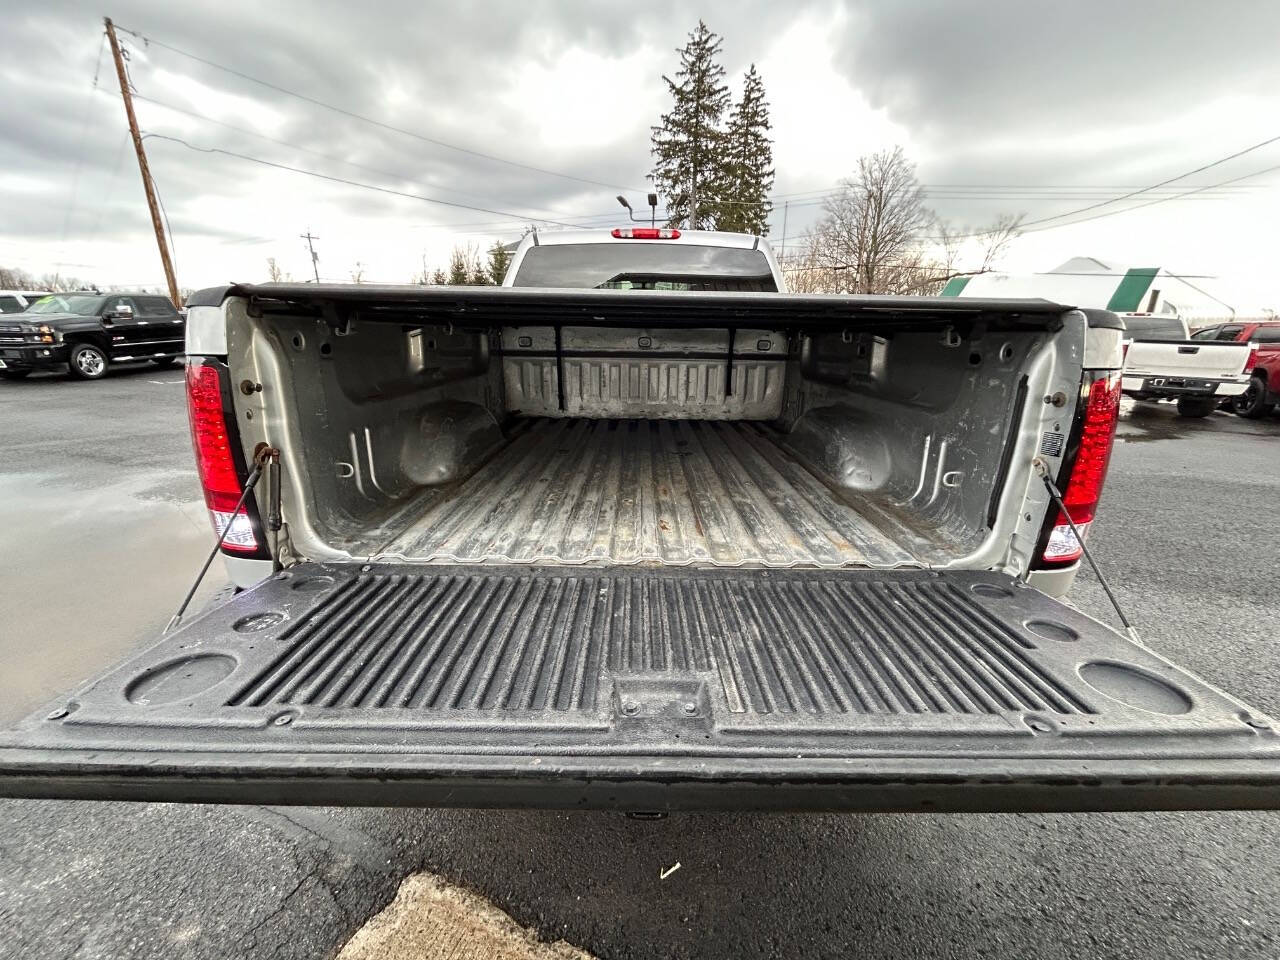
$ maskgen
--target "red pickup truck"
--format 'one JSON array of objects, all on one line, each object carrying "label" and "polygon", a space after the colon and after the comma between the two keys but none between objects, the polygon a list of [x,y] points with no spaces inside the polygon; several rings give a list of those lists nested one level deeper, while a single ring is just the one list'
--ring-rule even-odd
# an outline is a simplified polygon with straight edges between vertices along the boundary
[{"label": "red pickup truck", "polygon": [[1257,346],[1244,369],[1253,371],[1247,391],[1231,400],[1231,405],[1238,415],[1252,419],[1264,417],[1271,413],[1280,399],[1280,320],[1225,323],[1195,331],[1192,340],[1205,340],[1251,342]]}]

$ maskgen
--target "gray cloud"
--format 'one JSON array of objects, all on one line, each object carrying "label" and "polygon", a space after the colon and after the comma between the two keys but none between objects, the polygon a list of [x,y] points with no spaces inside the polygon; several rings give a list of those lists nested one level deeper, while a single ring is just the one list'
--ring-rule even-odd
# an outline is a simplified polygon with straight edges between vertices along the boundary
[{"label": "gray cloud", "polygon": [[1264,0],[1229,0],[1208,5],[1147,0],[1052,4],[988,0],[979,8],[935,0],[861,8],[849,21],[840,40],[840,67],[876,106],[884,106],[922,138],[941,143],[1004,135],[1053,136],[1077,129],[1092,131],[1183,113],[1191,106],[1223,96],[1246,94],[1275,95],[1275,39],[1280,33],[1280,5]]},{"label": "gray cloud", "polygon": [[[997,0],[977,8],[936,1],[853,6],[837,39],[837,65],[874,105],[885,108],[928,152],[927,181],[980,183],[1115,182],[1133,163],[1132,148],[1108,135],[1139,119],[1181,115],[1192,105],[1233,93],[1275,96],[1274,39],[1280,35],[1280,4],[1231,2],[1180,12],[1168,3],[1079,3],[1054,6]],[[658,51],[650,71],[635,77],[636,90],[652,91],[676,64],[675,51],[697,15],[677,0],[640,4],[539,0],[493,4],[265,4],[240,0],[212,5],[121,0],[112,6],[118,24],[283,88],[442,140],[603,183],[645,188],[650,117],[624,101],[597,119],[601,146],[528,146],[528,135],[562,106],[543,102],[498,103],[493,96],[523,64],[555,64],[573,47],[622,58],[646,42]],[[67,231],[74,237],[145,244],[149,223],[131,150],[120,151],[124,124],[118,99],[107,92],[89,93],[102,28],[97,12],[76,3],[53,2],[10,19],[0,40],[0,75],[9,95],[0,99],[0,171],[15,185],[0,189],[0,263],[14,243],[62,239],[73,179],[78,200]],[[544,175],[424,143],[319,107],[131,37],[133,79],[140,94],[197,112],[213,110],[164,85],[165,70],[267,106],[282,119],[274,143],[208,123],[175,118],[145,102],[137,108],[147,129],[309,170],[520,215],[610,214],[615,189]],[[175,234],[252,245],[280,228],[291,242],[296,225],[208,223],[208,200],[239,197],[267,179],[261,166],[153,140],[148,147]],[[732,75],[757,59],[804,8],[831,15],[836,5],[718,2],[702,4],[707,23],[725,35],[725,63]],[[507,217],[404,200],[295,178],[338,216],[385,217],[402,225],[494,223],[519,231]],[[1159,159],[1174,172],[1204,158],[1170,154]],[[109,58],[103,57],[99,86],[110,92],[116,84]],[[1001,151],[995,145],[1022,140],[1040,145],[1029,151]],[[48,180],[53,192],[25,190],[25,180]],[[1083,131],[1095,138],[1082,146],[1068,136]],[[227,123],[250,129],[250,120],[224,117]]]}]

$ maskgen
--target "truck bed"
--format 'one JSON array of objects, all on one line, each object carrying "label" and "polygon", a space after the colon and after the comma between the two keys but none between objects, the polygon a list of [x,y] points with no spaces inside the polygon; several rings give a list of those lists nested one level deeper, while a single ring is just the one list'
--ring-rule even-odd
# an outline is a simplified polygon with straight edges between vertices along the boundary
[{"label": "truck bed", "polygon": [[1275,807],[1280,796],[1280,744],[1271,721],[1098,623],[1002,575],[974,572],[713,569],[300,564],[191,622],[152,648],[0,737],[0,795],[277,803],[339,803],[673,809],[701,807],[917,810]]},{"label": "truck bed", "polygon": [[399,515],[404,526],[379,554],[437,562],[526,562],[635,564],[640,563],[836,567],[846,565],[889,567],[916,563],[906,546],[927,536],[907,530],[875,506],[859,512],[777,445],[775,432],[755,423],[706,421],[545,419],[533,421],[475,475]]}]

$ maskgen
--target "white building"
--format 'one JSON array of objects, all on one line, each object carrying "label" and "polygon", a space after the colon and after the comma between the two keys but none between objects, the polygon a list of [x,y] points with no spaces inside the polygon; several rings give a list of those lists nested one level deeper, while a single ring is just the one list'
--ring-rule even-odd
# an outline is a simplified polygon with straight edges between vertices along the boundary
[{"label": "white building", "polygon": [[1090,257],[1076,257],[1047,272],[1030,274],[990,273],[952,278],[940,295],[962,297],[1034,297],[1047,299],[1071,306],[1106,309],[1122,314],[1181,317],[1193,328],[1206,325],[1212,321],[1236,317],[1234,309],[1207,292],[1196,279],[1173,273],[1161,267],[1128,267]]}]

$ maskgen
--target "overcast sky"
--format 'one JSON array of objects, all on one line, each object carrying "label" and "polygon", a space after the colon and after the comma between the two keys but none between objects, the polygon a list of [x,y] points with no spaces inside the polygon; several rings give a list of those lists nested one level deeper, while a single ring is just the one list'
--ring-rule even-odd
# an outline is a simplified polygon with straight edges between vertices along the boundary
[{"label": "overcast sky", "polygon": [[[859,155],[900,143],[916,162],[936,213],[958,227],[981,225],[1002,212],[1054,217],[1184,173],[1280,134],[1280,5],[1276,0],[1043,4],[1026,2],[702,3],[515,2],[511,3],[123,3],[108,8],[47,1],[10,10],[0,40],[0,265],[71,274],[102,284],[161,285],[163,280],[109,52],[102,45],[102,14],[153,42],[124,33],[140,124],[146,133],[459,205],[449,206],[319,179],[156,137],[145,142],[175,240],[179,283],[185,287],[264,278],[268,256],[299,280],[311,274],[302,232],[316,234],[322,278],[346,280],[360,262],[367,280],[405,283],[422,264],[441,265],[453,243],[515,239],[527,223],[617,224],[619,191],[640,207],[648,187],[650,126],[668,103],[660,75],[675,70],[677,49],[700,14],[725,39],[722,59],[734,89],[752,61],[762,72],[774,121],[777,206],[770,235],[780,243],[785,199],[789,244],[820,214],[819,195],[849,173]],[[1280,141],[1135,199],[1032,226],[1004,258],[1007,270],[1044,270],[1074,255],[1170,268],[1238,308],[1279,307],[1280,170],[1132,212],[1118,210],[1280,166]]]}]

